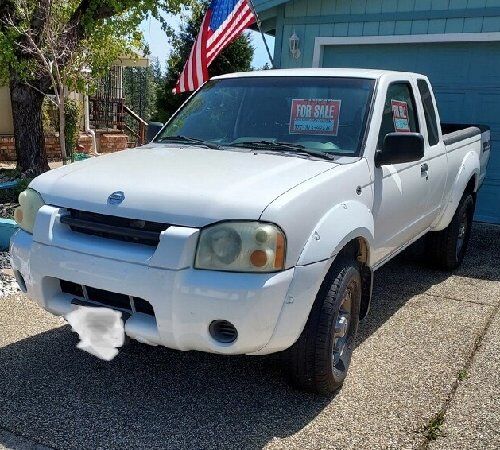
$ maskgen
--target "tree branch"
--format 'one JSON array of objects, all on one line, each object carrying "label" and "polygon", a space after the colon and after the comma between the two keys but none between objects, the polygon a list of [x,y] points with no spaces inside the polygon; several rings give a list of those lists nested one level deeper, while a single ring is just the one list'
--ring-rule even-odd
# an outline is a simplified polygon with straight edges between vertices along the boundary
[{"label": "tree branch", "polygon": [[82,0],[69,20],[68,25],[69,29],[73,31],[74,37],[80,40],[87,36],[87,21],[94,22],[112,17],[118,13],[124,11],[129,5],[130,1],[112,2],[97,0]]},{"label": "tree branch", "polygon": [[15,17],[16,9],[14,0],[0,0],[0,31],[4,31],[8,28],[4,20],[10,20],[17,23],[18,19]]},{"label": "tree branch", "polygon": [[45,30],[48,24],[49,19],[51,10],[51,0],[38,0],[37,5],[33,13],[30,27],[35,37],[34,39],[38,45],[42,41]]},{"label": "tree branch", "polygon": [[40,89],[29,82],[25,80],[25,84],[42,95],[46,98],[56,106],[57,106],[57,102],[53,99],[52,99],[50,94],[41,90]]},{"label": "tree branch", "polygon": [[89,36],[96,23],[112,17],[124,11],[133,5],[139,3],[135,0],[123,0],[119,1],[111,0],[82,0],[77,7],[69,19],[64,30],[59,37],[58,43],[55,47],[68,50],[66,55],[60,52],[58,59],[59,63],[64,66],[67,61],[71,58],[71,53],[75,51],[83,40]]},{"label": "tree branch", "polygon": [[53,67],[54,63],[57,68],[57,62],[48,60],[33,38],[31,30],[21,30],[15,23],[10,23],[10,27],[13,29],[25,38],[27,45],[20,42],[18,46],[24,54],[34,54],[37,59],[41,62],[47,75],[50,77],[51,83],[54,89],[56,97],[56,101],[59,103],[60,102],[59,93],[59,85],[56,79],[54,78]]}]

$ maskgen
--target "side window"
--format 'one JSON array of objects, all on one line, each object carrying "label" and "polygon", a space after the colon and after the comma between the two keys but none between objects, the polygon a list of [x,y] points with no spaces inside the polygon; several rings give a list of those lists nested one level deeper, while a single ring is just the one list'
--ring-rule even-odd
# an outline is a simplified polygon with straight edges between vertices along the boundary
[{"label": "side window", "polygon": [[418,87],[422,100],[427,128],[429,145],[431,146],[436,145],[439,141],[439,136],[435,108],[432,100],[432,96],[427,82],[421,79],[417,81]]},{"label": "side window", "polygon": [[379,132],[378,147],[380,150],[382,148],[385,136],[390,133],[397,132],[419,132],[419,127],[418,123],[416,106],[411,85],[405,82],[398,82],[390,85],[387,92],[387,96],[384,108],[381,127]]}]

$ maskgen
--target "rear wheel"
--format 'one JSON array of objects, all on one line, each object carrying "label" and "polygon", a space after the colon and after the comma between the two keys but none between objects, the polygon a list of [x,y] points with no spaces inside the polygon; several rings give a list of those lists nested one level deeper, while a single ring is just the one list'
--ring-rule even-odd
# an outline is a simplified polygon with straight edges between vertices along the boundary
[{"label": "rear wheel", "polygon": [[361,278],[358,262],[345,260],[334,263],[318,294],[305,327],[297,342],[288,350],[284,354],[287,373],[292,383],[299,388],[325,395],[332,394],[340,388],[345,380],[350,363],[359,321],[359,314],[361,299]]},{"label": "rear wheel", "polygon": [[459,204],[452,220],[447,228],[439,232],[432,232],[428,234],[427,241],[427,247],[432,259],[432,264],[443,270],[453,270],[459,267],[463,261],[470,238],[472,224],[475,207],[475,200],[471,193],[465,193]]}]

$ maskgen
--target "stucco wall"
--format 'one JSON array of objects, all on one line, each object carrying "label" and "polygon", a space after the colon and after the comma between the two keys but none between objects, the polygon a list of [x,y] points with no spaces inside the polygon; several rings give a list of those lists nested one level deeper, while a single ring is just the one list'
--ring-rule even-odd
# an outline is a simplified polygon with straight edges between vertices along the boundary
[{"label": "stucco wall", "polygon": [[11,107],[10,100],[10,92],[8,87],[0,87],[0,135],[5,134],[9,135],[13,133],[13,128]]}]

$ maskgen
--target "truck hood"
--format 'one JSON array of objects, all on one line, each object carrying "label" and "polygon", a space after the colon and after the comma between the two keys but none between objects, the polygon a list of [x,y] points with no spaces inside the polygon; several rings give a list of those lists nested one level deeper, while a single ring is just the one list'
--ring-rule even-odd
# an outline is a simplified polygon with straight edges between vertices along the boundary
[{"label": "truck hood", "polygon": [[[30,186],[41,194],[45,202],[51,205],[105,214],[187,226],[200,227],[220,220],[237,219],[257,220],[265,208],[277,197],[301,183],[336,166],[333,162],[291,156],[245,151],[223,151],[199,147],[150,144],[146,146],[90,159],[47,172],[34,180]],[[124,199],[120,205],[109,204],[108,199],[111,194],[118,191],[124,192]]]}]

